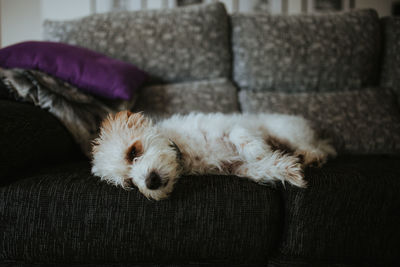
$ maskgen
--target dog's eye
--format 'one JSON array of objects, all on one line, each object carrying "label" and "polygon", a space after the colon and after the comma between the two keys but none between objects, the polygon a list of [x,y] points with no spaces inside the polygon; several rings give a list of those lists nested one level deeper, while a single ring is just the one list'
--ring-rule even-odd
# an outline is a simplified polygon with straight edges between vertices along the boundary
[{"label": "dog's eye", "polygon": [[133,163],[136,157],[137,159],[143,153],[143,149],[142,145],[140,141],[137,141],[129,147],[126,153],[126,159],[128,162],[129,163]]},{"label": "dog's eye", "polygon": [[132,148],[130,151],[128,156],[130,161],[133,161],[136,157],[136,149],[137,148],[133,147]]}]

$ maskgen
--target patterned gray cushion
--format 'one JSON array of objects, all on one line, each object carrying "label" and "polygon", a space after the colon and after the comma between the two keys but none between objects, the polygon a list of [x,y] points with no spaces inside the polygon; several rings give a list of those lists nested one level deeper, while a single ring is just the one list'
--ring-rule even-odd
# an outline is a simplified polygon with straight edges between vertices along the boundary
[{"label": "patterned gray cushion", "polygon": [[318,15],[274,16],[263,14],[237,14],[232,16],[234,69],[234,79],[241,88],[247,88],[253,90],[297,92],[304,91],[324,91],[357,89],[367,85],[375,85],[378,77],[380,30],[379,20],[376,12],[372,10],[362,10],[333,14]]},{"label": "patterned gray cushion", "polygon": [[231,60],[229,40],[229,30],[228,23],[229,19],[223,4],[215,3],[216,4],[202,5],[173,9],[126,12],[118,12],[92,15],[81,19],[66,21],[44,21],[44,40],[62,42],[82,46],[121,60],[132,63],[150,74],[153,81],[177,82],[222,77],[229,77],[231,72]]},{"label": "patterned gray cushion", "polygon": [[365,154],[396,153],[400,152],[400,115],[393,93],[389,90],[366,89],[361,91],[343,92],[311,93],[295,93],[291,94],[268,92],[259,92],[241,91],[239,97],[240,103],[244,112],[256,113],[259,112],[272,112],[301,115],[310,120],[315,128],[324,137],[331,138],[335,146],[339,152],[344,153]]},{"label": "patterned gray cushion", "polygon": [[227,113],[238,112],[237,90],[233,84],[228,79],[219,79],[215,80],[164,85],[158,85],[146,87],[142,89],[138,97],[134,111],[144,111],[146,114],[159,117],[164,117],[169,116],[175,113],[179,113],[184,114],[192,111],[207,112],[218,112]]},{"label": "patterned gray cushion", "polygon": [[391,88],[397,92],[398,98],[400,104],[400,18],[396,17],[388,17],[383,19],[382,18],[384,40],[383,53],[383,63],[381,81],[381,86]]}]

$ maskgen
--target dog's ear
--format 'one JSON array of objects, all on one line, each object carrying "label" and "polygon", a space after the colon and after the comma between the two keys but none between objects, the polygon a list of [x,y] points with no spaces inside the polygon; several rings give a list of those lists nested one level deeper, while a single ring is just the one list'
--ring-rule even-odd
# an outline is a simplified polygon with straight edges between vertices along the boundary
[{"label": "dog's ear", "polygon": [[112,124],[114,120],[114,116],[113,114],[109,114],[101,123],[100,128],[102,134],[105,130],[106,131],[108,132],[112,130]]},{"label": "dog's ear", "polygon": [[127,127],[130,128],[139,128],[149,126],[151,125],[151,120],[149,120],[141,113],[134,113],[127,110],[126,111],[122,111],[115,114],[109,114],[106,119],[105,118],[101,124],[100,131],[100,136],[106,133],[110,133],[121,130]]},{"label": "dog's ear", "polygon": [[114,120],[120,121],[122,123],[126,123],[127,127],[130,128],[137,128],[144,127],[148,126],[150,122],[149,121],[141,112],[134,113],[129,111],[122,111],[115,114]]},{"label": "dog's ear", "polygon": [[127,124],[128,128],[133,128],[145,127],[149,126],[150,122],[141,112],[135,113],[129,112],[128,110],[127,117]]}]

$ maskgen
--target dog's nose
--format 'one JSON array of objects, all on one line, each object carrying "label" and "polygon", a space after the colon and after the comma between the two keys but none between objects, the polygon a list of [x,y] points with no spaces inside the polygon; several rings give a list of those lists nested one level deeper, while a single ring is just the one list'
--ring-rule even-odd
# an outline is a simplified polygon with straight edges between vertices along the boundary
[{"label": "dog's nose", "polygon": [[153,190],[157,189],[162,185],[161,178],[155,171],[151,172],[149,176],[147,177],[146,181],[146,185],[148,189]]}]

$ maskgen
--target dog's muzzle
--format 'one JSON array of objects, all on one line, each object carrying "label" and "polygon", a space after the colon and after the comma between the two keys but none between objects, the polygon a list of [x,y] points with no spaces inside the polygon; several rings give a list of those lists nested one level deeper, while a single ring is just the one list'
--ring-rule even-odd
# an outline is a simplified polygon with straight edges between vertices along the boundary
[{"label": "dog's muzzle", "polygon": [[146,187],[151,190],[155,190],[159,188],[162,184],[161,177],[155,172],[151,172],[149,176],[146,180]]}]

